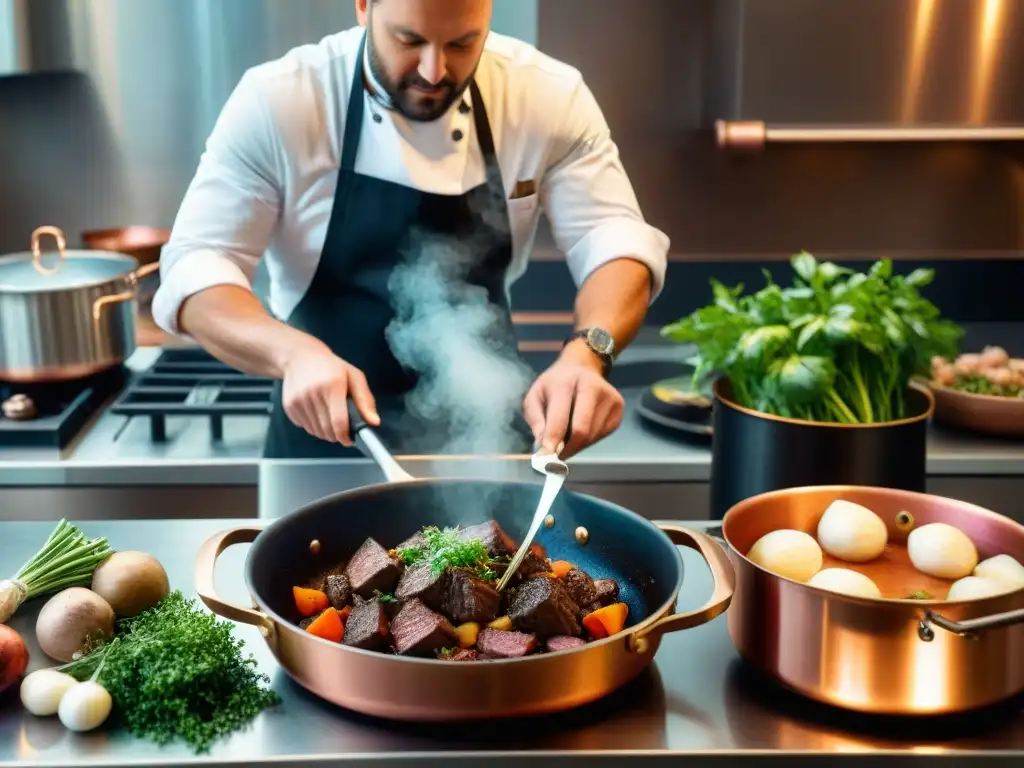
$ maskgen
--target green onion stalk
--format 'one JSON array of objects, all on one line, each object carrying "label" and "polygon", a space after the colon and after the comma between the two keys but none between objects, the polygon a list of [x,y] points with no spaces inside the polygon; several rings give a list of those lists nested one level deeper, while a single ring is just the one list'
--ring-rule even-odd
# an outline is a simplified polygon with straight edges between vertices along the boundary
[{"label": "green onion stalk", "polygon": [[101,537],[90,540],[75,526],[62,519],[39,551],[10,579],[0,580],[0,623],[6,622],[25,601],[58,592],[71,587],[90,585],[94,571],[112,552],[105,537]]}]

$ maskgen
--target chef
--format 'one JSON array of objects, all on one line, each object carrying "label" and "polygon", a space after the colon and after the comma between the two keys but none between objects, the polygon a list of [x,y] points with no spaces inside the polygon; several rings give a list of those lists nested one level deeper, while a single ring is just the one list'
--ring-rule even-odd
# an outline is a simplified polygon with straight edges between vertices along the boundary
[{"label": "chef", "polygon": [[[491,32],[492,0],[355,0],[359,25],[249,70],[225,103],[161,257],[161,285],[154,301],[154,319],[167,331],[195,341],[219,359],[241,370],[277,380],[265,455],[280,458],[333,457],[352,452],[347,400],[401,452],[399,423],[407,434],[431,434],[428,422],[410,430],[404,400],[417,385],[417,373],[398,361],[387,336],[396,314],[391,277],[412,259],[436,259],[438,268],[485,298],[502,324],[489,343],[517,355],[508,299],[508,287],[525,271],[541,210],[576,284],[575,331],[566,338],[558,359],[522,393],[520,450],[529,452],[537,442],[568,457],[613,432],[620,425],[624,400],[605,378],[617,352],[631,342],[663,285],[669,239],[645,222],[602,113],[579,72],[520,41]],[[268,313],[251,288],[259,260],[266,259],[271,285]],[[455,252],[464,260],[461,272],[445,262]]]}]

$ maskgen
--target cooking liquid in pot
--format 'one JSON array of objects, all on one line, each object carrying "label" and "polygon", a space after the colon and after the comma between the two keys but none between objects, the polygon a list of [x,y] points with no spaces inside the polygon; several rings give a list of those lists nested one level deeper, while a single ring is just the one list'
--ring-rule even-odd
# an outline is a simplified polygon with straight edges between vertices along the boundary
[{"label": "cooking liquid in pot", "polygon": [[[904,543],[890,541],[881,555],[873,561],[862,563],[852,563],[835,558],[823,551],[823,568],[843,568],[858,572],[872,580],[880,590],[884,598],[895,599],[920,599],[945,600],[948,591],[954,580],[934,577],[917,570],[911,561],[907,547]],[[926,596],[913,593],[926,592]]]}]

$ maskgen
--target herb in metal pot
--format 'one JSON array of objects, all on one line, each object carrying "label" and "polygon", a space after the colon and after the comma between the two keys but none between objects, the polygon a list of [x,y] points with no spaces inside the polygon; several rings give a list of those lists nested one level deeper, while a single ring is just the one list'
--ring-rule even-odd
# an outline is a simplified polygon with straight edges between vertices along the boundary
[{"label": "herb in metal pot", "polygon": [[99,668],[97,679],[113,698],[115,721],[135,735],[164,745],[180,737],[197,752],[205,752],[216,739],[240,729],[264,709],[279,702],[276,694],[260,685],[270,680],[257,671],[255,658],[242,658],[243,642],[232,637],[233,624],[216,618],[177,591],[138,616],[118,621],[116,638],[60,669],[79,680],[89,680]]},{"label": "herb in metal pot", "polygon": [[918,269],[906,276],[893,274],[892,260],[879,260],[864,274],[801,253],[790,260],[797,279],[791,287],[778,286],[765,271],[766,287],[746,296],[742,285],[731,288],[712,280],[714,303],[662,329],[663,336],[677,342],[696,345],[694,381],[697,387],[710,375],[723,374],[730,383],[733,398],[742,406],[769,414],[812,421],[848,424],[882,423],[907,417],[905,392],[912,377],[930,375],[932,357],[954,355],[963,332],[957,325],[941,318],[939,310],[918,292],[933,280],[933,270]]},{"label": "herb in metal pot", "polygon": [[415,565],[424,561],[430,562],[432,574],[436,577],[449,568],[465,568],[473,570],[481,579],[496,578],[496,574],[490,569],[490,560],[486,546],[478,539],[464,539],[459,527],[441,529],[431,526],[423,529],[422,533],[426,541],[426,547],[399,550],[398,554],[407,565]]}]

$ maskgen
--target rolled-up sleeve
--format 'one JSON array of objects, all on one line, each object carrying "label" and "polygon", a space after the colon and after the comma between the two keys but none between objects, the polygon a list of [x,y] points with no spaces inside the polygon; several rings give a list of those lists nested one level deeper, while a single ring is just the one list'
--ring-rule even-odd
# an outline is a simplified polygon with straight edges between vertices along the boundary
[{"label": "rolled-up sleeve", "polygon": [[161,254],[161,283],[153,302],[154,321],[164,330],[175,335],[184,335],[178,323],[181,306],[190,296],[217,285],[235,285],[251,290],[255,270],[271,240],[280,213],[282,196],[281,185],[279,140],[258,82],[251,71],[243,77],[225,105],[208,140],[196,173],[183,199],[169,240]]},{"label": "rolled-up sleeve", "polygon": [[552,148],[553,165],[546,174],[541,187],[542,201],[557,247],[564,253],[575,283],[580,287],[590,274],[606,263],[624,257],[638,260],[649,268],[652,279],[651,302],[659,295],[664,285],[670,241],[664,233],[647,223],[642,215],[636,195],[622,163],[605,118],[591,91],[580,77],[555,125]]}]

